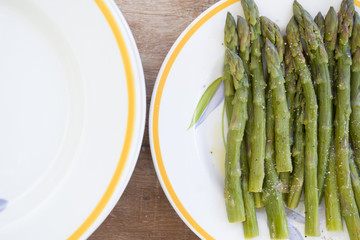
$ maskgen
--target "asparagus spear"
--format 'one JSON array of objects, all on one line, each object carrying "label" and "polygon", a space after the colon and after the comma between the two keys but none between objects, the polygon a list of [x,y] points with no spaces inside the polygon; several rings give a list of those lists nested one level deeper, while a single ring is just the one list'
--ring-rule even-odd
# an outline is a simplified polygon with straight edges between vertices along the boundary
[{"label": "asparagus spear", "polygon": [[[239,42],[239,55],[243,61],[245,70],[250,80],[250,70],[249,66],[250,60],[251,42],[250,29],[248,24],[244,18],[238,15],[237,20],[237,31]],[[252,107],[252,102],[249,102],[248,105]],[[251,94],[251,91],[249,91],[249,94]]]},{"label": "asparagus spear", "polygon": [[[237,23],[237,31],[239,42],[239,55],[241,58],[244,64],[245,71],[248,77],[249,85],[249,89],[251,89],[251,76],[249,67],[250,57],[250,29],[248,24],[244,18],[240,16],[238,16]],[[253,129],[253,117],[252,90],[248,91],[248,101],[247,105],[248,111],[248,118],[249,116],[245,130],[246,135],[247,153],[251,160],[251,141],[250,141]]]},{"label": "asparagus spear", "polygon": [[242,173],[242,187],[243,197],[245,209],[246,220],[243,223],[244,235],[246,239],[257,237],[259,234],[256,212],[253,193],[249,192],[248,189],[248,176],[249,170],[247,158],[246,147],[246,141],[243,141],[241,145],[241,156],[240,154]]},{"label": "asparagus spear", "polygon": [[333,121],[332,112],[332,90],[328,66],[328,57],[321,37],[319,28],[312,19],[309,13],[295,0],[293,7],[294,15],[301,29],[302,37],[305,41],[306,45],[309,50],[308,52],[310,60],[310,64],[315,68],[315,75],[314,77],[317,84],[317,92],[319,107],[318,131],[319,136],[318,155],[318,167],[317,176],[319,196],[323,190],[325,179],[332,131],[332,119]]},{"label": "asparagus spear", "polygon": [[323,189],[328,158],[330,144],[332,123],[332,92],[329,71],[327,64],[328,58],[319,29],[312,19],[310,15],[299,3],[295,1],[294,6],[294,15],[301,29],[302,36],[306,43],[311,64],[315,71],[315,79],[318,86],[319,117],[319,139],[318,152],[319,156],[318,169],[318,181],[319,197]]},{"label": "asparagus spear", "polygon": [[[290,176],[292,169],[290,139],[290,115],[285,92],[283,62],[285,50],[285,45],[279,27],[274,22],[263,16],[260,18],[261,22],[262,35],[265,41],[268,39],[268,41],[275,45],[273,51],[269,52],[272,58],[277,58],[275,59],[268,60],[267,51],[267,47],[265,47],[265,52],[266,60],[272,62],[272,64],[268,64],[269,80],[273,96],[276,103],[274,108],[276,121],[275,122],[275,135],[276,165],[282,185],[282,192],[287,193]],[[284,198],[286,198],[286,194],[284,194]]]},{"label": "asparagus spear", "polygon": [[237,54],[228,49],[226,51],[226,60],[229,64],[229,69],[232,76],[235,90],[235,93],[232,104],[232,115],[227,136],[227,142],[225,164],[225,189],[224,193],[227,213],[229,222],[241,222],[245,221],[245,213],[242,193],[240,176],[241,178],[240,159],[240,148],[243,138],[245,125],[248,118],[247,111],[248,82],[242,60],[240,58]]},{"label": "asparagus spear", "polygon": [[[334,136],[331,141],[328,164],[328,169],[325,180],[325,186],[324,191],[320,191],[319,199],[321,202],[322,194],[324,192],[325,194],[325,206],[326,222],[327,230],[332,231],[341,231],[343,228],[342,224],[342,220],[339,197],[339,193],[338,189],[336,173],[336,158]],[[330,7],[327,14],[325,18],[325,29],[324,42],[325,46],[328,56],[328,65],[331,83],[332,83],[332,90],[334,97],[336,94],[336,69],[335,50],[337,41],[338,23],[338,17],[336,12],[334,8]],[[336,98],[334,98],[333,109],[335,113]],[[335,136],[334,132],[332,135]]]},{"label": "asparagus spear", "polygon": [[[316,24],[318,26],[321,38],[324,39],[324,35],[325,29],[324,30],[325,25],[324,20],[325,22],[323,15],[322,16],[321,12],[317,12],[319,13],[315,16],[314,21]],[[316,74],[316,67],[313,63],[312,65],[309,66],[312,68],[311,74],[312,73],[313,76],[317,75]]]},{"label": "asparagus spear", "polygon": [[[234,89],[232,76],[229,69],[229,63],[228,63],[226,58],[225,57],[224,66],[223,77],[224,81],[225,101],[225,105],[227,120],[230,121],[232,114],[231,115],[232,106],[232,102],[234,94]],[[235,21],[232,15],[228,11],[224,30],[224,46],[234,52],[236,52],[238,48],[238,44],[239,44]]]},{"label": "asparagus spear", "polygon": [[254,197],[255,207],[258,208],[262,208],[264,206],[263,197],[262,195],[264,194],[261,192],[254,192]]},{"label": "asparagus spear", "polygon": [[294,137],[293,158],[294,170],[292,176],[292,181],[290,187],[289,196],[288,194],[287,204],[288,208],[293,209],[297,208],[299,203],[302,192],[304,180],[304,145],[305,147],[304,138],[304,128],[303,121],[304,123],[303,116],[303,104],[304,106],[303,99],[302,90],[300,80],[297,83],[297,90],[295,98],[295,126]]},{"label": "asparagus spear", "polygon": [[[251,80],[250,82],[251,75],[249,66],[251,46],[250,48],[250,31],[249,26],[244,17],[238,16],[237,28],[240,45],[239,50],[239,54],[243,61],[245,69],[249,77],[249,87],[251,90]],[[253,128],[253,121],[254,117],[253,108],[253,102],[252,91],[249,91],[248,98],[248,111],[249,119],[247,123],[246,130],[247,151],[248,153],[248,162],[251,162],[251,148],[251,139]],[[263,206],[262,197],[262,192],[254,192],[253,195],[255,207],[259,208]]]},{"label": "asparagus spear", "polygon": [[[293,134],[294,130],[293,128],[294,124],[294,99],[296,91],[296,85],[297,75],[295,69],[294,62],[291,55],[288,44],[285,44],[285,55],[284,59],[285,67],[285,85],[286,95],[290,116],[289,125],[290,141],[290,145],[292,149],[294,138],[294,132]],[[291,174],[290,172],[286,172],[284,173],[280,173],[280,179],[282,183],[283,188],[282,192],[287,194],[290,190],[290,182]],[[287,198],[286,194],[282,194],[285,200]]]},{"label": "asparagus spear", "polygon": [[356,163],[360,168],[360,18],[358,13],[356,12],[354,16],[354,22],[352,35],[351,42],[352,61],[351,76],[351,104],[352,112],[350,116],[350,135],[352,143],[352,147],[354,151],[354,155]]},{"label": "asparagus spear", "polygon": [[342,1],[339,15],[338,48],[336,53],[337,63],[338,61],[337,68],[338,75],[337,84],[337,100],[335,122],[335,139],[336,159],[337,177],[342,214],[344,216],[349,234],[351,240],[360,239],[360,220],[357,207],[355,201],[354,194],[351,183],[349,164],[349,120],[351,112],[350,103],[350,67],[352,62],[349,43],[349,39],[351,36],[352,30],[354,9],[353,2],[349,0]]},{"label": "asparagus spear", "polygon": [[[325,46],[328,56],[328,64],[330,77],[333,87],[333,94],[337,93],[336,92],[336,84],[334,81],[336,77],[335,76],[336,71],[335,70],[336,63],[335,56],[335,49],[337,40],[338,22],[338,17],[336,12],[334,8],[330,7],[325,19],[325,29],[324,42]],[[334,103],[335,101],[336,97],[335,99],[334,97]]]},{"label": "asparagus spear", "polygon": [[[238,15],[238,21],[237,26],[240,43],[239,53],[244,63],[245,69],[249,76],[251,76],[249,65],[251,48],[250,45],[250,31],[249,26],[245,19]],[[252,91],[249,91],[248,98],[248,111],[249,119],[248,124],[246,128],[247,139],[247,149],[249,158],[249,162],[251,162],[251,148],[252,150],[251,142],[253,127],[254,112],[253,107],[253,102]],[[261,191],[253,193],[255,205],[256,208],[260,208],[263,207],[262,195]],[[250,88],[251,90],[251,81],[249,81]]]},{"label": "asparagus spear", "polygon": [[336,156],[334,142],[334,138],[332,138],[330,149],[329,157],[328,172],[326,178],[324,196],[325,194],[325,203],[326,225],[328,231],[341,231],[343,228],[342,223],[342,219],[340,205],[336,173]]},{"label": "asparagus spear", "polygon": [[285,66],[285,85],[287,101],[289,109],[290,115],[290,140],[291,146],[293,143],[293,135],[294,115],[295,113],[294,108],[294,101],[296,92],[296,82],[298,77],[295,70],[295,64],[288,44],[285,45],[286,48],[284,60]]},{"label": "asparagus spear", "polygon": [[311,80],[310,72],[306,64],[305,58],[302,52],[298,25],[293,17],[288,24],[286,30],[289,46],[295,63],[295,67],[302,85],[305,102],[305,117],[304,121],[305,129],[305,212],[305,234],[308,236],[320,236],[319,224],[318,201],[317,178],[317,111],[318,107],[314,87]]},{"label": "asparagus spear", "polygon": [[322,39],[324,39],[325,29],[325,20],[322,14],[320,13],[322,12],[318,12],[318,13],[314,19],[314,21],[318,27],[320,31],[320,36],[321,34]]},{"label": "asparagus spear", "polygon": [[284,56],[285,52],[285,44],[278,25],[266,17],[261,15],[260,19],[261,27],[261,32],[265,43],[266,39],[268,39],[273,44],[274,44],[278,53],[281,65],[283,65]]},{"label": "asparagus spear", "polygon": [[266,119],[266,135],[267,139],[266,143],[266,147],[265,166],[266,172],[264,185],[263,200],[265,204],[270,232],[271,239],[285,239],[289,238],[288,228],[284,204],[279,187],[280,183],[278,177],[275,167],[275,161],[274,154],[275,156],[274,143],[275,139],[274,132],[275,121],[273,107],[273,100],[272,93],[270,87],[267,87],[266,102],[266,112],[267,110]]},{"label": "asparagus spear", "polygon": [[252,149],[252,158],[250,164],[249,191],[254,192],[261,192],[263,183],[264,175],[265,136],[265,87],[266,85],[264,79],[261,52],[261,34],[259,16],[258,8],[257,7],[253,0],[243,0],[241,3],[244,10],[245,16],[250,27],[251,37],[251,52],[250,69],[252,77],[252,83],[254,123],[251,143]]},{"label": "asparagus spear", "polygon": [[[253,238],[259,235],[255,206],[254,197],[254,193],[249,192],[248,180],[249,178],[249,169],[248,162],[251,158],[251,149],[250,140],[253,127],[253,115],[252,96],[252,92],[248,90],[248,100],[247,104],[248,118],[245,129],[245,135],[244,140],[241,146],[241,157],[242,179],[242,187],[245,210],[246,219],[243,223],[244,234],[245,238]],[[237,24],[237,30],[239,41],[239,54],[244,64],[245,71],[249,79],[250,73],[249,67],[250,53],[250,30],[248,24],[245,19],[238,15]],[[249,88],[251,89],[250,81],[249,83]]]}]

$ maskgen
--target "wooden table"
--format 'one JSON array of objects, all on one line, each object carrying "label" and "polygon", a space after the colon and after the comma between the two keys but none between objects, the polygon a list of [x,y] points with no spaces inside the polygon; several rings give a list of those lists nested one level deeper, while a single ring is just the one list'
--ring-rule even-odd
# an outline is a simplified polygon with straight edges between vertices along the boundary
[{"label": "wooden table", "polygon": [[[125,191],[116,206],[101,226],[89,239],[94,240],[185,240],[199,239],[181,220],[171,206],[163,192],[154,169],[149,145],[148,122],[147,118],[144,139],[137,164],[131,179]],[[172,45],[184,29],[201,13],[217,1],[213,0],[115,0],[118,6],[124,15],[134,35],[141,57],[145,74],[147,101],[147,111],[148,111],[154,84],[161,65]]]}]

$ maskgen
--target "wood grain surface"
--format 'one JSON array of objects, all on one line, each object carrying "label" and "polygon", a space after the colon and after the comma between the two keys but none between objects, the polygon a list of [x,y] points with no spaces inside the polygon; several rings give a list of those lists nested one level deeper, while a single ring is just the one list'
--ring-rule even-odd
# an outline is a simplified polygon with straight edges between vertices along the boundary
[{"label": "wood grain surface", "polygon": [[186,27],[200,14],[217,1],[213,0],[115,0],[117,5],[125,17],[134,35],[141,57],[145,75],[147,99],[147,116],[145,134],[141,150],[137,164],[131,179],[124,193],[114,209],[104,222],[89,239],[94,240],[191,240],[199,239],[182,221],[173,209],[165,196],[155,173],[150,150],[148,128],[148,111],[154,84],[159,70],[163,61],[174,42]]}]

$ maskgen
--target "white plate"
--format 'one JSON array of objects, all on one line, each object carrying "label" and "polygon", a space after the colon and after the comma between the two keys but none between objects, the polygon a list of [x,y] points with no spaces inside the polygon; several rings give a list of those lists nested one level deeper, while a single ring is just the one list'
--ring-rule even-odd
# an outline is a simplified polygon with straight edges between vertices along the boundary
[{"label": "white plate", "polygon": [[142,68],[136,45],[126,21],[113,1],[109,0],[65,0],[59,1],[37,0],[0,0],[0,7],[0,85],[0,167],[0,239],[85,239],[98,227],[115,205],[125,188],[135,166],[142,140],[145,122],[145,86]]},{"label": "white plate", "polygon": [[[197,18],[181,35],[175,43],[164,61],[156,82],[152,98],[149,121],[150,139],[153,158],[158,177],[167,196],[172,205],[184,222],[202,239],[243,239],[242,223],[230,224],[227,220],[223,193],[224,179],[224,164],[225,152],[222,137],[221,128],[222,106],[218,107],[200,126],[188,130],[196,105],[204,91],[214,80],[222,75],[222,68],[224,56],[223,35],[223,30],[227,12],[230,11],[234,16],[243,14],[240,2],[236,0],[223,0],[211,7]],[[286,0],[269,1],[265,0],[254,0],[258,5],[260,14],[268,17],[277,23],[284,32],[286,26],[292,15],[292,1]],[[288,219],[292,239],[304,239],[304,208],[302,203],[296,212],[289,212]],[[319,10],[325,15],[332,4],[338,11],[341,0],[298,0],[314,17]],[[347,232],[333,233],[326,231],[324,209],[321,205],[321,227],[322,237],[328,239],[348,239]],[[260,240],[270,239],[265,212],[264,209],[257,211],[258,222],[260,231]],[[355,3],[360,6],[359,2]]]}]

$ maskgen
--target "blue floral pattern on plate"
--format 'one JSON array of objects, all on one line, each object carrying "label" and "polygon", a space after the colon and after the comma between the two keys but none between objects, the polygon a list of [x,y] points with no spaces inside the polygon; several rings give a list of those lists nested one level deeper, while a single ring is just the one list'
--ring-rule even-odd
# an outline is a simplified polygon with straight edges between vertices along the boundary
[{"label": "blue floral pattern on plate", "polygon": [[4,211],[8,203],[8,201],[4,199],[0,199],[0,212]]}]

